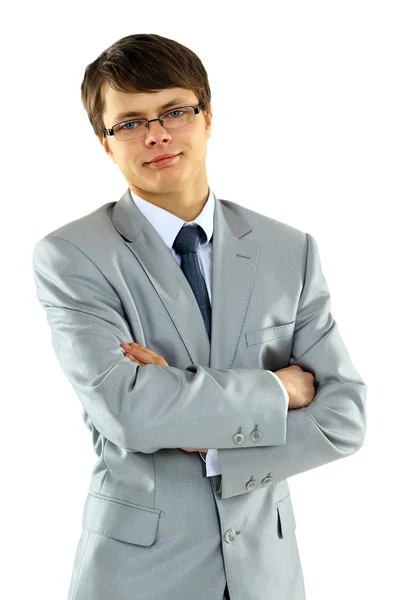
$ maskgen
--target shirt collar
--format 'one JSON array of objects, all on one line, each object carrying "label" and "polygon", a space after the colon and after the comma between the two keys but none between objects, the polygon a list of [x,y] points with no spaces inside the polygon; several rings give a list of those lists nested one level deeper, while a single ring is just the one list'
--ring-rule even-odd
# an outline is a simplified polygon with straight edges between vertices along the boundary
[{"label": "shirt collar", "polygon": [[156,230],[170,250],[182,226],[191,223],[195,223],[201,226],[206,235],[206,240],[203,245],[208,244],[211,239],[213,234],[215,198],[209,187],[209,196],[200,214],[193,221],[187,222],[166,210],[140,197],[131,190],[130,191],[132,199],[142,213]]}]

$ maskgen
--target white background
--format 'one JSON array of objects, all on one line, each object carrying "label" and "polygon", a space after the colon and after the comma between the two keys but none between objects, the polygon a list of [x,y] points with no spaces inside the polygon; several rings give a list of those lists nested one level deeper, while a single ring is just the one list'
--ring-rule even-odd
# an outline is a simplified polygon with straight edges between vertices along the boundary
[{"label": "white background", "polygon": [[[289,479],[297,525],[296,533],[304,572],[308,600],[394,599],[399,597],[399,434],[398,338],[399,228],[397,213],[399,198],[399,3],[362,0],[270,2],[127,2],[117,1],[72,3],[20,2],[2,10],[1,75],[1,270],[2,358],[1,483],[2,549],[1,597],[8,598],[66,599],[75,550],[81,530],[81,515],[95,458],[90,435],[81,418],[81,404],[55,358],[45,314],[36,297],[31,261],[34,244],[51,230],[120,198],[128,186],[117,166],[107,157],[94,134],[79,97],[85,67],[120,37],[135,33],[155,33],[177,40],[197,53],[208,71],[212,94],[213,122],[207,157],[208,182],[218,198],[231,200],[314,235],[332,298],[331,310],[354,363],[367,384],[368,431],[363,447],[354,455]],[[246,126],[238,115],[249,116]]]}]

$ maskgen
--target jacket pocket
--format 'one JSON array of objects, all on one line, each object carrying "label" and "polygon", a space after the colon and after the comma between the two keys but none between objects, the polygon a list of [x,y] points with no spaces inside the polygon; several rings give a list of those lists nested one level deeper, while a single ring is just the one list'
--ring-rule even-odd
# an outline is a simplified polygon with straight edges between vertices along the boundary
[{"label": "jacket pocket", "polygon": [[278,536],[282,538],[287,536],[293,533],[296,528],[296,522],[293,509],[290,495],[285,498],[281,500],[277,503],[278,532]]},{"label": "jacket pocket", "polygon": [[293,333],[295,321],[278,326],[269,327],[249,332],[245,334],[247,346],[250,346],[273,340],[277,338],[281,338],[291,336]]},{"label": "jacket pocket", "polygon": [[84,529],[122,541],[143,546],[151,546],[154,542],[159,521],[160,515],[162,511],[158,509],[137,505],[99,494],[95,492],[89,492],[84,506],[82,525]]}]

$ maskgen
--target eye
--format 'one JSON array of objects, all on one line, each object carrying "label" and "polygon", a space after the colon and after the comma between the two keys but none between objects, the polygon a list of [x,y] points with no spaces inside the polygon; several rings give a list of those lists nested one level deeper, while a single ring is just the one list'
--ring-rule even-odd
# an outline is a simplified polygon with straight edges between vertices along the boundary
[{"label": "eye", "polygon": [[180,113],[182,114],[178,116],[180,116],[186,112],[183,110],[176,109],[173,111],[169,111],[171,112],[167,113],[168,116],[172,115],[174,113]]},{"label": "eye", "polygon": [[130,131],[139,127],[142,122],[140,121],[128,121],[130,122],[125,122],[114,126],[114,131]]},{"label": "eye", "polygon": [[135,127],[131,127],[129,126],[136,125],[137,125],[137,122],[135,121],[130,121],[132,122],[127,122],[117,128],[120,129],[132,129]]}]

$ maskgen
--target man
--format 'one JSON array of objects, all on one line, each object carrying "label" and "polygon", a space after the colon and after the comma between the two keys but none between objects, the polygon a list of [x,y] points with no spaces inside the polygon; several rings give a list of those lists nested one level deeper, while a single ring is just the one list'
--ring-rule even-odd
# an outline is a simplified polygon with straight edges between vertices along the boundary
[{"label": "man", "polygon": [[[211,106],[205,111],[193,89],[170,85],[151,92],[126,92],[105,83],[103,89],[101,117],[105,131],[97,136],[107,154],[120,169],[129,186],[118,202],[107,203],[93,212],[48,234],[35,245],[33,263],[39,301],[46,310],[56,356],[84,407],[84,421],[92,433],[97,459],[83,513],[83,527],[74,561],[68,600],[304,600],[305,588],[295,532],[296,525],[287,478],[349,455],[361,448],[366,428],[365,401],[367,388],[352,363],[330,311],[330,297],[313,236],[234,203],[217,198],[208,185],[205,160],[212,119]],[[141,35],[138,41],[167,43],[161,36]],[[175,158],[154,162],[167,154]]]}]

